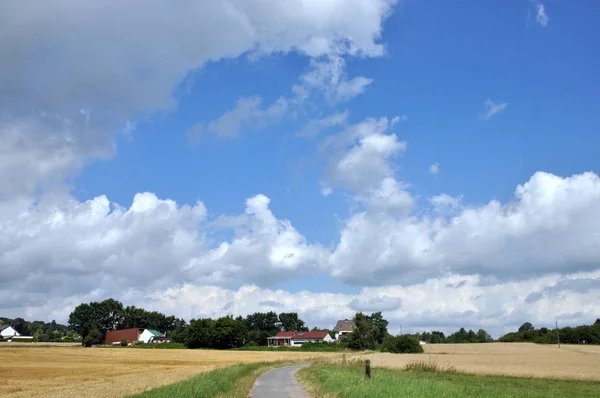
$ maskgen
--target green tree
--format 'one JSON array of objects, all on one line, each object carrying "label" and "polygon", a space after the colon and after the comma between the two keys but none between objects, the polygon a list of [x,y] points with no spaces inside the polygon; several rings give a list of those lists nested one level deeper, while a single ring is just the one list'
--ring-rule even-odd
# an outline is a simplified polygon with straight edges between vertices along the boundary
[{"label": "green tree", "polygon": [[205,318],[196,320],[192,319],[187,329],[187,333],[185,343],[188,348],[209,348],[213,347],[215,339],[215,321],[209,318]]},{"label": "green tree", "polygon": [[525,322],[519,327],[518,332],[530,332],[536,330],[530,322]]},{"label": "green tree", "polygon": [[377,345],[382,343],[387,333],[387,327],[388,321],[383,318],[380,312],[374,313],[369,316],[366,315],[361,312],[355,314],[354,320],[357,328],[350,334],[344,340],[348,348],[355,350],[371,350],[375,349]]},{"label": "green tree", "polygon": [[237,320],[230,316],[218,318],[215,322],[215,328],[214,326],[215,333],[214,348],[218,348],[222,349],[229,348],[236,348],[244,345],[247,337],[248,332],[244,322]]},{"label": "green tree", "polygon": [[102,344],[103,340],[103,338],[102,334],[99,329],[94,327],[89,332],[86,336],[83,341],[83,345],[86,347],[90,347],[93,345],[97,345]]},{"label": "green tree", "polygon": [[381,352],[400,353],[423,353],[423,349],[417,337],[410,335],[407,334],[403,335],[395,336],[387,335],[385,338],[381,346]]},{"label": "green tree", "polygon": [[308,329],[305,325],[304,321],[298,317],[298,313],[279,313],[279,321],[281,328],[285,331],[308,331]]}]

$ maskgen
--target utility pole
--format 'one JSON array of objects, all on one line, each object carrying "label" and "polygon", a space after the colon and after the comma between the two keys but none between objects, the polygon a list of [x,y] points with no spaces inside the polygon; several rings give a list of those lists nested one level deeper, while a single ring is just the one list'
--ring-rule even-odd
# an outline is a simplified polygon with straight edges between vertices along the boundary
[{"label": "utility pole", "polygon": [[558,347],[560,350],[560,342],[559,331],[557,323],[557,321],[555,321],[556,323],[556,329],[557,337]]}]

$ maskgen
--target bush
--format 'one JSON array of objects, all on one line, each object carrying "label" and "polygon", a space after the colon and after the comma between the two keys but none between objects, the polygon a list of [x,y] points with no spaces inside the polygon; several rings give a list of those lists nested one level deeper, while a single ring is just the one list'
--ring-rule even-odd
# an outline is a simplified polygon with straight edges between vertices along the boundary
[{"label": "bush", "polygon": [[384,340],[380,348],[382,352],[399,353],[422,353],[424,352],[423,348],[420,344],[419,340],[415,337],[411,335],[401,335],[399,336],[387,336]]},{"label": "bush", "polygon": [[124,346],[128,346],[128,340],[124,338],[124,339],[121,340],[120,345],[124,347]]},{"label": "bush", "polygon": [[103,337],[101,332],[96,328],[94,328],[90,330],[90,331],[83,341],[83,346],[88,347],[90,347],[94,345],[98,345],[102,344]]}]

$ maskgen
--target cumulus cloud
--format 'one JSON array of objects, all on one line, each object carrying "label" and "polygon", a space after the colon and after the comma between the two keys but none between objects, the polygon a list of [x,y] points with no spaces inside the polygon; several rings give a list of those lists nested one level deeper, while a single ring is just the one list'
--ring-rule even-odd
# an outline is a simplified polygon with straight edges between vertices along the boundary
[{"label": "cumulus cloud", "polygon": [[480,117],[484,120],[488,120],[495,115],[505,110],[509,104],[505,102],[495,102],[490,99],[488,99],[484,101],[484,105],[487,109],[487,112],[483,115]]},{"label": "cumulus cloud", "polygon": [[[226,286],[242,282],[263,285],[314,272],[326,258],[327,252],[319,245],[311,245],[295,229],[288,220],[278,220],[269,209],[269,199],[262,194],[247,200],[245,213],[232,219],[229,224],[219,227],[207,222],[205,206],[200,202],[193,206],[181,206],[170,200],[162,200],[149,192],[135,195],[129,209],[110,202],[104,195],[82,203],[71,199],[32,206],[26,202],[10,206],[3,202],[0,211],[0,306],[23,305],[38,305],[50,296],[80,295],[98,288],[104,288],[115,294],[129,288],[163,288],[183,283],[207,284]],[[211,236],[215,228],[235,231],[234,236],[230,241],[215,241]]]},{"label": "cumulus cloud", "polygon": [[[91,3],[72,0],[50,2],[18,1],[0,4],[0,52],[3,62],[0,78],[0,107],[3,111],[2,134],[3,150],[17,158],[22,151],[25,157],[52,146],[59,155],[45,155],[43,167],[22,169],[27,184],[3,181],[5,189],[19,189],[30,195],[48,178],[59,180],[79,171],[84,160],[92,156],[111,156],[113,148],[114,136],[126,123],[156,111],[171,109],[175,104],[176,87],[190,72],[209,62],[238,57],[248,52],[263,55],[279,52],[295,51],[315,59],[348,56],[376,56],[383,53],[383,47],[378,41],[384,20],[397,0],[303,1],[259,0],[218,2],[207,0],[188,1],[176,4],[155,0],[143,3],[111,0]],[[7,138],[15,124],[36,124],[42,112],[58,116],[70,127],[53,130],[52,136],[34,149],[37,138],[48,126],[24,127],[18,133],[20,140]],[[212,126],[217,133],[234,134],[240,123],[239,111]],[[337,97],[346,97],[365,84],[359,80],[351,83],[340,79]],[[16,161],[0,163],[0,175],[10,174]]]}]

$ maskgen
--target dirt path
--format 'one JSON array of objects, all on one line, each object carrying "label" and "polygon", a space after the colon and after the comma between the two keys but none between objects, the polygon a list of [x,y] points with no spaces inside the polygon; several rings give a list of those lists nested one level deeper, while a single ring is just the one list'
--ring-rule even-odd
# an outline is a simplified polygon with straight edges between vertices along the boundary
[{"label": "dirt path", "polygon": [[273,369],[266,372],[257,379],[250,393],[249,397],[254,398],[309,398],[308,393],[300,385],[296,379],[295,372],[301,368],[308,366],[307,363],[302,365],[290,366]]}]

